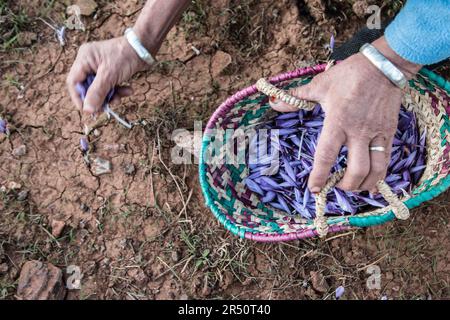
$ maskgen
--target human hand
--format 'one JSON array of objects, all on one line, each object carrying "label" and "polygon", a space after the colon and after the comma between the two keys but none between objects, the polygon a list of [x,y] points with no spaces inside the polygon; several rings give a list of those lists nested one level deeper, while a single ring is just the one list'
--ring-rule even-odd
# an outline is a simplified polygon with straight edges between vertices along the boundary
[{"label": "human hand", "polygon": [[[91,42],[84,44],[80,47],[76,58],[67,77],[67,84],[70,95],[73,102],[79,109],[91,114],[99,112],[108,93],[112,88],[116,87],[116,95],[112,98],[114,102],[123,97],[131,95],[132,91],[130,87],[117,87],[121,83],[129,79],[135,73],[146,69],[147,65],[139,57],[124,37],[119,37],[108,40],[96,42]],[[83,103],[76,90],[76,84],[82,82],[86,79],[87,75],[92,73],[96,74],[95,79],[86,94],[86,97]]]},{"label": "human hand", "polygon": [[[307,185],[312,193],[318,193],[325,184],[332,168],[343,145],[348,146],[348,159],[346,172],[338,187],[344,190],[351,191],[364,190],[375,191],[377,182],[385,177],[390,158],[393,138],[396,130],[402,95],[401,90],[389,81],[366,57],[358,53],[318,75],[307,85],[291,90],[290,94],[299,98],[320,103],[325,113],[324,124],[315,153],[313,168]],[[406,62],[402,64],[399,59],[389,59],[394,56],[387,51],[384,39],[380,39],[383,43],[378,42],[378,48],[387,58],[393,62],[409,77],[421,68]],[[296,108],[277,100],[271,102],[271,106],[278,111],[284,112],[297,110]],[[369,146],[381,146],[385,148],[385,152],[369,151]]]}]

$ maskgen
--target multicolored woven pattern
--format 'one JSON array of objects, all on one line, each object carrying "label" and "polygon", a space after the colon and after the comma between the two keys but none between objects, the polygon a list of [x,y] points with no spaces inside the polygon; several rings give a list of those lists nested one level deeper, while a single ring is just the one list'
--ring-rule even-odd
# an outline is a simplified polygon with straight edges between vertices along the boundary
[{"label": "multicolored woven pattern", "polygon": [[[203,139],[199,170],[201,186],[208,206],[219,221],[232,233],[244,238],[265,242],[286,241],[318,236],[314,221],[295,216],[289,216],[271,207],[267,207],[246,187],[244,180],[249,173],[246,164],[234,164],[223,161],[223,154],[231,137],[227,133],[227,129],[250,129],[256,126],[269,108],[268,97],[263,94],[253,85],[238,92],[226,100],[213,114],[206,127]],[[410,209],[444,192],[450,185],[449,169],[450,165],[449,155],[450,147],[450,83],[427,69],[422,69],[415,79],[409,81],[409,87],[404,89],[403,105],[417,115],[419,132],[427,131],[427,166],[421,179],[410,195],[400,199]],[[351,216],[327,217],[328,233],[341,231],[356,227],[366,227],[385,223],[396,218],[389,205],[383,208]],[[303,85],[311,81],[313,76],[325,70],[326,64],[298,69],[272,78],[268,81],[284,90]],[[223,141],[223,147],[218,150],[213,146],[216,141]]]}]

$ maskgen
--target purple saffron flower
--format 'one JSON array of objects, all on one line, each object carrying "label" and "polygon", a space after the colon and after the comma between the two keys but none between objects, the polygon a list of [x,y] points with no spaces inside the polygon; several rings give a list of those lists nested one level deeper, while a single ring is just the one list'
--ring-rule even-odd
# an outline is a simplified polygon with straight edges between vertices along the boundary
[{"label": "purple saffron flower", "polygon": [[330,51],[333,52],[335,44],[335,40],[334,35],[331,35],[330,39],[329,48],[330,46]]},{"label": "purple saffron flower", "polygon": [[0,133],[7,133],[7,124],[6,120],[0,118]]},{"label": "purple saffron flower", "polygon": [[337,287],[335,293],[336,299],[338,299],[344,294],[345,290],[346,289],[342,286],[338,286],[340,287]]},{"label": "purple saffron flower", "polygon": [[87,152],[89,148],[89,144],[87,138],[84,136],[80,138],[80,145],[81,149],[83,152]]}]

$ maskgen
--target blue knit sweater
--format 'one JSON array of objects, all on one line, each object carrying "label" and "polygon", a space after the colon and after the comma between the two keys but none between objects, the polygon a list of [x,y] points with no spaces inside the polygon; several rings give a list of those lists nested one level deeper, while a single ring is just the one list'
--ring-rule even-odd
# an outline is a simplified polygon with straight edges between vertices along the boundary
[{"label": "blue knit sweater", "polygon": [[404,7],[389,26],[385,29],[385,37],[388,44],[398,55],[407,60],[414,63],[426,65],[438,62],[450,57],[450,0],[408,0]]}]

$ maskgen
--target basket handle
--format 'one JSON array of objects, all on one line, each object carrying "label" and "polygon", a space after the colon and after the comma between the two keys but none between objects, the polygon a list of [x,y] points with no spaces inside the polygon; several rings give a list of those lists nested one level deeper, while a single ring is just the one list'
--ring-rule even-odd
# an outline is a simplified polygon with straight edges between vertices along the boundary
[{"label": "basket handle", "polygon": [[[325,217],[326,197],[328,193],[342,178],[344,176],[345,170],[341,170],[334,173],[328,180],[325,186],[321,189],[320,193],[316,197],[316,218],[314,219],[314,223],[316,230],[320,237],[326,236],[329,227],[327,223],[327,218]],[[376,185],[380,193],[388,203],[397,219],[404,220],[408,219],[410,215],[408,207],[395,195],[385,181],[379,180]]]},{"label": "basket handle", "polygon": [[276,87],[266,80],[266,79],[262,78],[256,82],[256,88],[261,92],[270,97],[274,97],[288,104],[296,107],[300,109],[303,109],[308,111],[313,110],[316,104],[308,101],[299,99],[290,95],[285,91],[281,89]]},{"label": "basket handle", "polygon": [[[314,224],[320,237],[324,237],[328,232],[327,218],[325,217],[326,197],[329,191],[341,180],[344,175],[345,170],[341,170],[336,172],[332,175],[316,197],[316,217],[314,220]],[[273,85],[265,79],[261,77],[256,84],[256,88],[261,92],[265,94],[276,98],[286,103],[294,106],[300,109],[311,110],[315,107],[315,104],[304,100],[299,99],[290,95],[285,91]],[[376,185],[379,191],[390,206],[396,218],[401,220],[405,220],[409,218],[409,209],[392,191],[385,181],[379,180]]]}]

